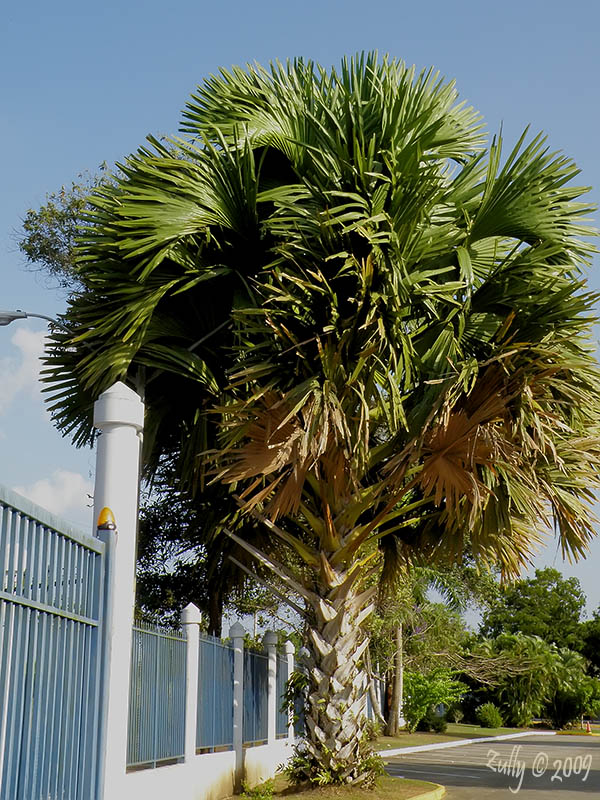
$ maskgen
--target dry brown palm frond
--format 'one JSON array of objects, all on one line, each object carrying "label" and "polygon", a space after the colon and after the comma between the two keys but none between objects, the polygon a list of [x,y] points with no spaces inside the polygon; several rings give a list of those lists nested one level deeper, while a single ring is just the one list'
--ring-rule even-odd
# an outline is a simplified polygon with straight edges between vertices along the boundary
[{"label": "dry brown palm frond", "polygon": [[356,485],[352,466],[346,454],[336,447],[330,447],[324,452],[319,461],[319,469],[323,479],[322,483],[333,508],[343,507],[351,498]]},{"label": "dry brown palm frond", "polygon": [[272,393],[266,393],[259,404],[249,412],[243,408],[227,409],[231,415],[228,425],[229,430],[241,430],[244,435],[244,443],[234,449],[222,451],[220,455],[226,459],[226,466],[222,474],[225,482],[233,482],[277,472],[292,462],[297,455],[299,447],[298,441],[302,435],[302,431],[296,418],[285,419],[288,415],[280,397]]},{"label": "dry brown palm frond", "polygon": [[504,461],[511,460],[513,448],[507,435],[505,423],[510,396],[500,393],[498,379],[489,380],[490,374],[483,374],[468,400],[451,407],[449,399],[438,413],[438,420],[425,434],[419,448],[413,451],[412,457],[418,456],[421,463],[419,485],[425,496],[432,497],[434,504],[439,507],[443,504],[450,516],[456,516],[459,508],[466,501],[471,509],[468,515],[471,525],[492,492],[482,479],[481,468],[493,469],[494,463],[500,458]]},{"label": "dry brown palm frond", "polygon": [[438,507],[444,502],[449,512],[454,514],[463,497],[467,497],[473,508],[480,508],[484,497],[489,491],[478,478],[475,468],[477,464],[490,463],[492,455],[489,435],[483,435],[478,426],[463,410],[448,414],[443,422],[435,428],[425,440],[422,452],[423,462],[419,485],[426,496],[431,496]]},{"label": "dry brown palm frond", "polygon": [[306,397],[304,403],[294,408],[288,398],[273,392],[266,392],[251,406],[227,407],[228,418],[227,431],[231,444],[214,454],[216,479],[227,483],[244,482],[254,478],[241,494],[246,511],[262,504],[265,513],[272,519],[298,511],[307,474],[311,470],[327,487],[328,495],[342,499],[349,496],[353,482],[352,453],[350,435],[333,392],[312,392]]}]

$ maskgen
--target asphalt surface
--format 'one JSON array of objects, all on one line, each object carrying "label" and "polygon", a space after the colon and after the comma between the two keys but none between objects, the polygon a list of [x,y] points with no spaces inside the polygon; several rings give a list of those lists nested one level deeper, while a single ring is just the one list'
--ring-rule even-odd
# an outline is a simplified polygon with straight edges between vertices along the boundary
[{"label": "asphalt surface", "polygon": [[600,800],[600,737],[554,736],[534,736],[510,740],[473,743],[462,746],[389,757],[386,769],[393,776],[432,781],[446,786],[448,800],[501,800],[515,796],[523,800],[583,800],[590,797]]}]

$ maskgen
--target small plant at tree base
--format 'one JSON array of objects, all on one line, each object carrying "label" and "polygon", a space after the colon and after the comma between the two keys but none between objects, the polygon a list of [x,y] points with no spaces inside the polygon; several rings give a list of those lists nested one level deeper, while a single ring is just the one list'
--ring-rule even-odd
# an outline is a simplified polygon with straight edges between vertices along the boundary
[{"label": "small plant at tree base", "polygon": [[[313,784],[320,785],[353,783],[367,789],[373,786],[377,777],[384,774],[383,761],[380,756],[372,751],[365,737],[361,737],[358,752],[352,762],[351,768],[335,769],[334,762],[331,758],[328,765],[317,762],[307,749],[305,742],[301,741],[294,749],[293,754],[282,771],[291,783],[298,784]],[[323,749],[327,753],[327,746]],[[357,779],[357,775],[362,776]]]},{"label": "small plant at tree base", "polygon": [[270,779],[254,787],[250,787],[246,781],[241,782],[243,790],[242,797],[245,800],[272,800],[274,788],[274,783],[272,779]]},{"label": "small plant at tree base", "polygon": [[376,721],[370,719],[365,725],[364,729],[363,734],[368,741],[376,741],[381,733],[381,728],[380,724]]},{"label": "small plant at tree base", "polygon": [[478,707],[475,712],[477,720],[482,728],[499,728],[503,726],[503,721],[501,713],[497,706],[490,702],[488,702]]}]

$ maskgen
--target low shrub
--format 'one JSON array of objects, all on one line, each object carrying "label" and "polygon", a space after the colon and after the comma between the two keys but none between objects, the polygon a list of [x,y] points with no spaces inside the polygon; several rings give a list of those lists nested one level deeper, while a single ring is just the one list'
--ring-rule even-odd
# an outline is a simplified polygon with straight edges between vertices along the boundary
[{"label": "low shrub", "polygon": [[447,729],[447,720],[445,716],[437,714],[433,708],[430,708],[425,715],[419,722],[417,726],[417,731],[444,733]]},{"label": "low shrub", "polygon": [[448,710],[447,714],[447,718],[451,720],[454,723],[461,723],[464,718],[464,713],[462,708],[458,705],[454,705]]},{"label": "low shrub", "polygon": [[499,728],[503,726],[503,721],[501,713],[497,706],[490,702],[488,702],[478,707],[475,712],[477,720],[481,727],[488,728]]},{"label": "low shrub", "polygon": [[431,729],[433,732],[442,733],[446,732],[448,725],[446,717],[442,716],[434,715],[431,722]]},{"label": "low shrub", "polygon": [[245,800],[272,800],[274,788],[274,781],[270,779],[254,787],[250,787],[247,782],[243,781],[242,783],[243,791],[242,798]]}]

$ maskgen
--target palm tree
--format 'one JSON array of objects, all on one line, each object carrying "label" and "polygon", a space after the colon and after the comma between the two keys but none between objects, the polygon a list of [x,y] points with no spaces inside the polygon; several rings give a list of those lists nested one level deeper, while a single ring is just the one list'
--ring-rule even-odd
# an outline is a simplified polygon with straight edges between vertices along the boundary
[{"label": "palm tree", "polygon": [[79,250],[83,289],[64,317],[75,333],[53,333],[58,346],[46,358],[56,422],[79,443],[90,440],[90,402],[114,380],[128,377],[145,386],[147,407],[146,464],[150,474],[166,450],[179,452],[178,472],[190,491],[198,491],[207,475],[230,486],[242,516],[253,516],[289,554],[284,563],[232,532],[234,539],[270,568],[307,609],[308,733],[294,763],[295,776],[323,782],[370,782],[374,766],[363,732],[365,624],[373,608],[379,584],[410,564],[458,561],[466,550],[477,563],[497,564],[507,576],[516,575],[541,539],[540,528],[553,521],[565,553],[582,556],[593,533],[590,505],[599,467],[598,372],[589,338],[594,298],[586,289],[583,275],[592,251],[581,188],[571,186],[578,170],[567,157],[549,152],[542,136],[522,137],[506,158],[498,136],[487,149],[478,114],[457,101],[456,89],[432,71],[421,73],[373,54],[343,61],[339,72],[302,62],[221,72],[198,89],[184,111],[183,138],[167,143],[151,140],[125,163],[117,183],[98,189]]}]

